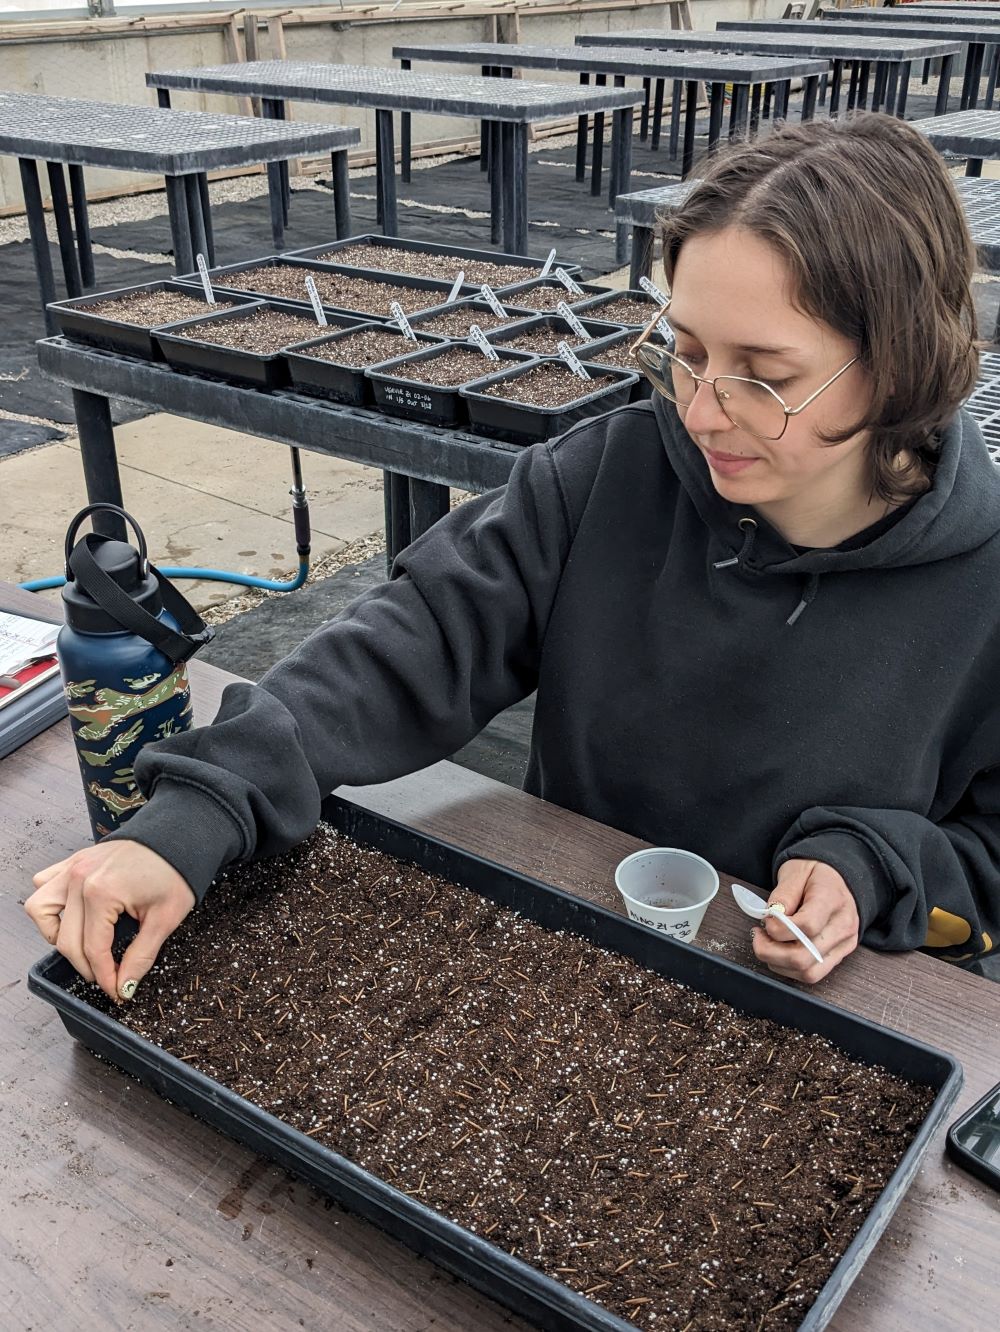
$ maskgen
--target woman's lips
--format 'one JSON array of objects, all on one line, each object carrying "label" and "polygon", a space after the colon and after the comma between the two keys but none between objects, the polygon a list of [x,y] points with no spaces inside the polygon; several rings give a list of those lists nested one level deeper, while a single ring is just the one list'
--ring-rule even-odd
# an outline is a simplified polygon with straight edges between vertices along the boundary
[{"label": "woman's lips", "polygon": [[721,475],[730,476],[738,474],[746,470],[759,460],[758,458],[720,453],[705,449],[707,459],[712,470]]}]

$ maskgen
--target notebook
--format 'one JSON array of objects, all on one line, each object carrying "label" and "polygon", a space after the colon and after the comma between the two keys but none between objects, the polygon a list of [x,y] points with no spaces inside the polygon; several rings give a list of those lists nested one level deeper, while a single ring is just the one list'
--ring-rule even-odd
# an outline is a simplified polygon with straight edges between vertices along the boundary
[{"label": "notebook", "polygon": [[67,709],[54,645],[60,625],[12,613],[0,612],[0,758],[4,757],[66,715]]}]

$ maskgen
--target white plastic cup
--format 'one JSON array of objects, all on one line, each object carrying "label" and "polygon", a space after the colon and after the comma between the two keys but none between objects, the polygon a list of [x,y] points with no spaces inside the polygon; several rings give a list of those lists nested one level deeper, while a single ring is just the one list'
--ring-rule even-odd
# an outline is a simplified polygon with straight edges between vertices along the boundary
[{"label": "white plastic cup", "polygon": [[694,940],[709,905],[720,888],[718,873],[706,860],[688,851],[671,848],[649,848],[632,854],[617,865],[615,882],[631,919],[676,939],[689,942]]}]

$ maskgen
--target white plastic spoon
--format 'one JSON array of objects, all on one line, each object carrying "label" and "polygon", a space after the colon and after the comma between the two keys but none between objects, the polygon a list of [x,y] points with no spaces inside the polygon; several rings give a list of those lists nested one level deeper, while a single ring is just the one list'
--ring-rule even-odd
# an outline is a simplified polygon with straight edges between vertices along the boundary
[{"label": "white plastic spoon", "polygon": [[759,921],[767,916],[780,917],[783,923],[819,963],[823,964],[824,958],[815,945],[803,931],[792,921],[788,918],[783,905],[779,903],[769,905],[765,900],[745,887],[734,883],[731,888],[737,904],[746,915]]}]

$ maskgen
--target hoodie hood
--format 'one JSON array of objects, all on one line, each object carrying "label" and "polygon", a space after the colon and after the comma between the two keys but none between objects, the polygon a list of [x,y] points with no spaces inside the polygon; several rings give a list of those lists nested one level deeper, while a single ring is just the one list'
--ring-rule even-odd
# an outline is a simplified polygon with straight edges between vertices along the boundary
[{"label": "hoodie hood", "polygon": [[713,565],[724,573],[729,567],[748,574],[806,576],[802,601],[788,621],[792,624],[817,594],[821,575],[872,568],[890,569],[931,563],[976,549],[1000,532],[1000,468],[992,461],[977,422],[963,408],[943,431],[938,465],[931,486],[896,523],[857,550],[818,549],[799,554],[752,506],[733,504],[717,494],[705,459],[682,425],[672,404],[654,393],[653,409],[670,463],[703,522],[720,541],[723,550]]}]

